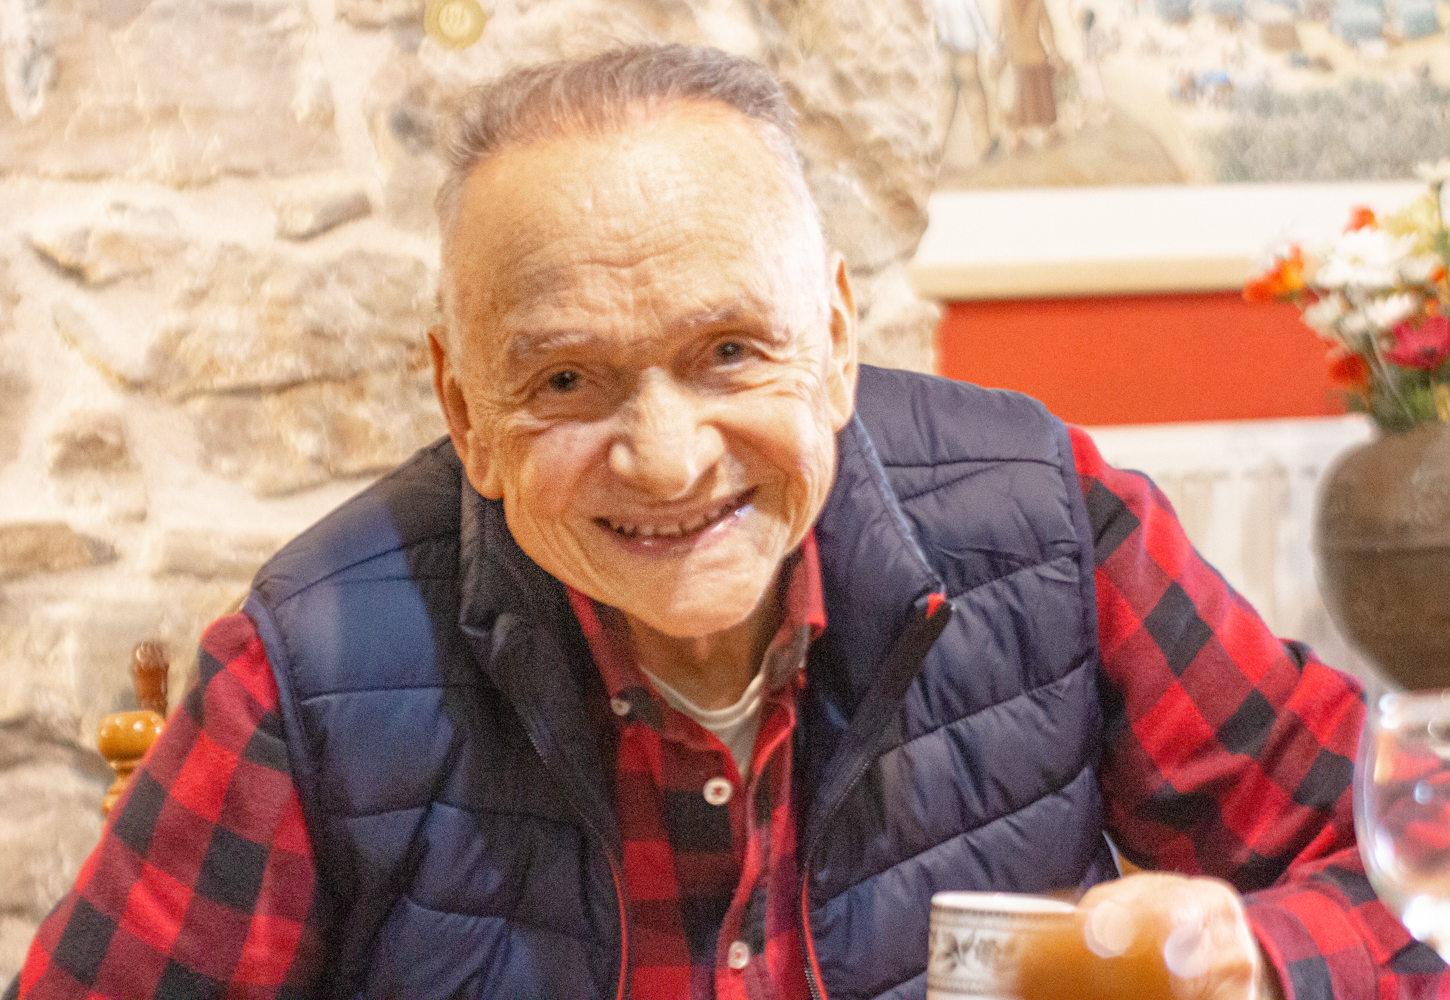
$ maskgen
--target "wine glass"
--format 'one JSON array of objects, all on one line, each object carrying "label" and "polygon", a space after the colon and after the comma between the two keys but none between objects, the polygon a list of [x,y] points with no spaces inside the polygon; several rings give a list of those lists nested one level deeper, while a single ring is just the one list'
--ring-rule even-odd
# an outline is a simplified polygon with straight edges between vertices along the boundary
[{"label": "wine glass", "polygon": [[1355,818],[1358,841],[1368,876],[1381,900],[1397,915],[1408,931],[1450,962],[1450,689],[1446,690],[1385,693],[1370,709],[1356,767]]}]

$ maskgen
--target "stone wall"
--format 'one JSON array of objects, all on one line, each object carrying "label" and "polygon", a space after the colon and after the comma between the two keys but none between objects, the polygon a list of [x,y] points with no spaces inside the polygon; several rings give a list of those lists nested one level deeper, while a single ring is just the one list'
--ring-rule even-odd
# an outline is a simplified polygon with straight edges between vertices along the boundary
[{"label": "stone wall", "polygon": [[470,83],[516,64],[649,38],[713,44],[757,57],[780,73],[800,114],[809,178],[858,286],[867,359],[926,369],[935,310],[910,294],[902,270],[921,233],[936,159],[930,135],[938,71],[926,0],[495,0],[483,38],[466,50],[447,50],[426,35],[420,0],[41,0],[0,0],[0,596],[0,986],[15,972],[35,925],[69,884],[101,828],[96,811],[108,774],[92,748],[101,716],[134,705],[125,668],[133,644],[159,638],[172,651],[174,703],[203,625],[239,602],[256,567],[275,547],[443,429],[433,403],[422,334],[429,322],[437,267],[430,204],[438,173],[430,132],[442,105]]}]

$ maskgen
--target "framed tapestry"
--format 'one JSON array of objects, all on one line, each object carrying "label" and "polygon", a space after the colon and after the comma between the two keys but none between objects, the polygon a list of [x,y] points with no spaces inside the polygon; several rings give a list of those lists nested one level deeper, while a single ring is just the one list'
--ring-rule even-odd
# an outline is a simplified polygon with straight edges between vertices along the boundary
[{"label": "framed tapestry", "polygon": [[1414,165],[1450,156],[1450,4],[1439,0],[935,0],[944,83],[938,124],[945,148],[929,229],[918,255],[913,281],[922,293],[947,298],[1227,288],[1242,281],[1253,255],[1278,238],[1311,239],[1332,234],[1353,203],[1391,208],[1415,194]]}]

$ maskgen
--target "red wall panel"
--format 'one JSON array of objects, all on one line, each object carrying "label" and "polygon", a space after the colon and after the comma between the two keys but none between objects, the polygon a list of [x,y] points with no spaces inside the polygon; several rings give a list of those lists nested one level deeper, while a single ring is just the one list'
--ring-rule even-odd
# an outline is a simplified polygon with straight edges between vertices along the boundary
[{"label": "red wall panel", "polygon": [[1292,306],[1249,305],[1238,292],[1215,293],[955,302],[947,304],[937,333],[938,367],[942,375],[990,386],[1016,389],[1037,397],[1064,420],[1089,425],[1334,415],[1344,413],[1341,393],[1329,382],[1325,343],[1300,322]]}]

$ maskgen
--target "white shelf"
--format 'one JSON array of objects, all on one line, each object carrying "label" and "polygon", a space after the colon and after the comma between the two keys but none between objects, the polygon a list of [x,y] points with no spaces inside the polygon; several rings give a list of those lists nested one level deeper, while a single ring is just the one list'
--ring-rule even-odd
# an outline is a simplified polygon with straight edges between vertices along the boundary
[{"label": "white shelf", "polygon": [[1234,290],[1241,287],[1253,264],[1271,245],[1289,240],[1311,245],[1329,240],[1341,231],[1353,206],[1368,205],[1378,213],[1398,209],[1425,189],[1412,182],[1293,185],[1207,185],[942,191],[931,197],[929,223],[909,272],[918,295],[939,300],[958,300]]}]

